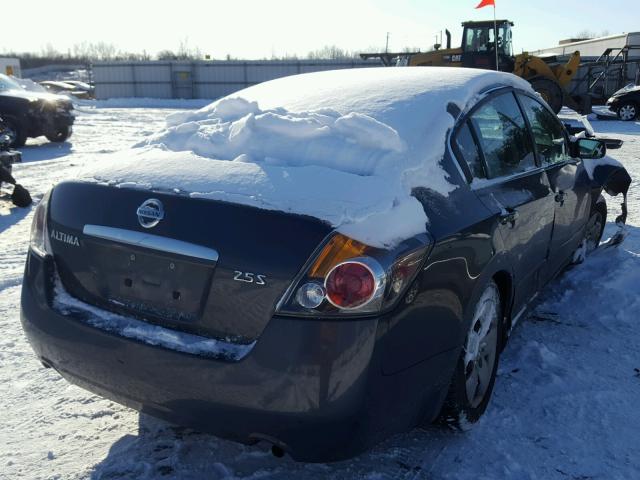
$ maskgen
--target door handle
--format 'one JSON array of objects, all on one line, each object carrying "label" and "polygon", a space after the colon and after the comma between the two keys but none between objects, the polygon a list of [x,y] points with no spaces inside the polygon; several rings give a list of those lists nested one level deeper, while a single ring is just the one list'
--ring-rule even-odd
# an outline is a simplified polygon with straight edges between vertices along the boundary
[{"label": "door handle", "polygon": [[566,194],[567,193],[561,190],[557,192],[554,198],[556,202],[560,204],[560,206],[563,206],[565,200]]},{"label": "door handle", "polygon": [[518,219],[519,215],[518,211],[514,209],[507,209],[506,211],[501,214],[500,213],[499,220],[500,218],[500,223],[504,225],[509,224],[513,227],[514,226],[517,219]]}]

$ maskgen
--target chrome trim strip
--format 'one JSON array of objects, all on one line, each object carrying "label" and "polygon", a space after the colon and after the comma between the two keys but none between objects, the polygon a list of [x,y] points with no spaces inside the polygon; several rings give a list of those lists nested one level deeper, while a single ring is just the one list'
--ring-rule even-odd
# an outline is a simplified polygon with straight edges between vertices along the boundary
[{"label": "chrome trim strip", "polygon": [[217,250],[191,243],[147,233],[98,225],[86,224],[83,229],[83,234],[87,236],[93,237],[164,252],[176,254],[217,263],[219,256]]},{"label": "chrome trim strip", "polygon": [[536,167],[504,176],[496,177],[489,179],[473,179],[469,185],[471,190],[475,191],[490,187],[531,175],[541,173],[547,169],[545,166],[536,166]]}]

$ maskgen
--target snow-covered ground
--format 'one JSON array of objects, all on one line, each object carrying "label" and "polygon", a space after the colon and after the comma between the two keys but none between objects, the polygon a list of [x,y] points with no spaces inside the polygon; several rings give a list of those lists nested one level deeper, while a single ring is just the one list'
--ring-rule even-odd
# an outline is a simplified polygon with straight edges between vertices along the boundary
[{"label": "snow-covered ground", "polygon": [[[547,287],[534,311],[518,325],[503,356],[494,395],[485,417],[469,433],[456,434],[436,428],[399,435],[354,460],[328,465],[311,465],[273,458],[264,446],[248,447],[167,425],[79,389],[39,365],[22,333],[19,320],[20,287],[32,210],[14,209],[2,201],[0,216],[0,478],[5,479],[150,479],[155,478],[206,479],[344,478],[379,479],[640,479],[640,335],[638,316],[640,306],[640,122],[593,121],[596,131],[625,140],[624,147],[610,154],[624,163],[634,178],[629,197],[629,235],[623,246],[601,250]],[[92,164],[99,164],[108,153],[125,148],[164,126],[164,118],[182,105],[173,103],[170,109],[154,108],[162,104],[147,103],[145,108],[104,108],[127,105],[81,105],[72,142],[56,145],[33,139],[23,150],[24,163],[15,167],[15,175],[38,200],[51,184]],[[618,214],[618,201],[610,201],[610,220]],[[610,223],[605,235],[615,231]]]}]

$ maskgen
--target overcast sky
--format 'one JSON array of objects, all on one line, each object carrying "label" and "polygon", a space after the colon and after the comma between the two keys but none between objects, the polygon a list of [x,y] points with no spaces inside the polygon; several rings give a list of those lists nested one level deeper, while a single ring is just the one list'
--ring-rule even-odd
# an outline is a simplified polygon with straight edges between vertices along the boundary
[{"label": "overcast sky", "polygon": [[[41,51],[48,44],[63,52],[82,41],[111,43],[123,51],[155,53],[165,49],[177,50],[181,40],[215,58],[221,58],[228,54],[240,58],[260,58],[290,54],[305,55],[328,44],[348,50],[363,50],[373,47],[384,48],[386,32],[390,32],[390,50],[409,46],[429,50],[437,33],[448,27],[453,34],[454,46],[459,45],[461,33],[460,21],[468,20],[493,19],[491,7],[475,10],[478,0],[296,0],[181,0],[177,1],[119,0],[60,3],[38,0],[24,1],[16,0],[5,4],[2,18],[10,10],[1,28],[0,51]],[[570,37],[583,30],[614,33],[640,31],[640,0],[496,0],[498,17],[514,20],[514,51],[531,50],[556,45],[560,39]]]}]

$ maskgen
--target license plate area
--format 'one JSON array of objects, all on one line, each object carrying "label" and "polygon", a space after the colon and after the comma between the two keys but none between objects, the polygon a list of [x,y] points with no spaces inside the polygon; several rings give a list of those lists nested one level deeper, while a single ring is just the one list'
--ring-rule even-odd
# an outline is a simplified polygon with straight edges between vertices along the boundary
[{"label": "license plate area", "polygon": [[209,294],[215,264],[164,252],[159,252],[127,245],[105,244],[100,241],[87,242],[89,268],[94,278],[98,296],[116,309],[161,320],[165,323],[194,323],[200,319]]}]

